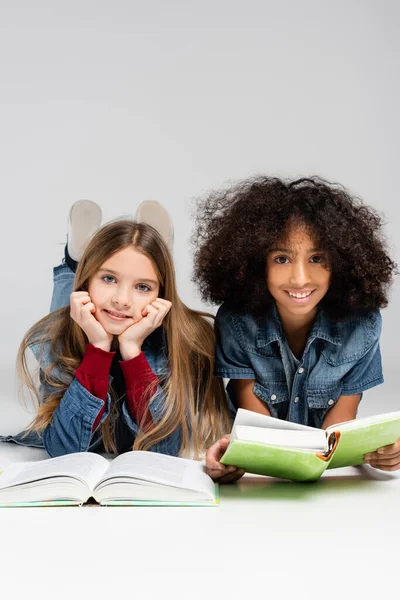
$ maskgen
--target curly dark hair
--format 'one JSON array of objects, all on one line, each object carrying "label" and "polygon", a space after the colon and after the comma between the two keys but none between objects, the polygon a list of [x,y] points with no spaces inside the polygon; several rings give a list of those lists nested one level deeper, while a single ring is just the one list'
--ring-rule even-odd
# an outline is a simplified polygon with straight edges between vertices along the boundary
[{"label": "curly dark hair", "polygon": [[239,313],[261,314],[273,301],[266,284],[266,262],[268,254],[279,240],[285,239],[293,223],[302,224],[309,230],[318,247],[328,253],[331,272],[331,286],[319,305],[334,318],[342,318],[355,310],[384,308],[388,303],[387,292],[396,271],[396,265],[387,254],[382,228],[383,223],[379,213],[354,197],[342,186],[328,182],[318,177],[302,178],[293,181],[272,177],[262,176],[241,182],[226,190],[214,192],[198,202],[196,214],[196,229],[191,241],[194,246],[194,281],[198,286],[204,301],[219,304],[226,302]]}]

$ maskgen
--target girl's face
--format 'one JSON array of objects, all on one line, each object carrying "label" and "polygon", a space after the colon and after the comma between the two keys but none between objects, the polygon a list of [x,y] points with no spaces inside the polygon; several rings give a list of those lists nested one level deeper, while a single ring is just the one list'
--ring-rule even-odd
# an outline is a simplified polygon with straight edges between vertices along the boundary
[{"label": "girl's face", "polygon": [[316,314],[318,304],[328,291],[331,277],[327,253],[315,247],[315,243],[304,227],[298,226],[292,228],[287,239],[281,241],[272,249],[267,258],[267,285],[269,291],[276,301],[278,311],[281,316],[298,316],[305,315],[312,316]]},{"label": "girl's face", "polygon": [[139,321],[143,317],[142,312],[144,308],[158,297],[160,286],[154,266],[149,258],[136,250],[132,245],[117,252],[103,263],[100,269],[91,279],[88,291],[90,297],[96,308],[94,315],[108,333],[118,336],[133,324]]}]

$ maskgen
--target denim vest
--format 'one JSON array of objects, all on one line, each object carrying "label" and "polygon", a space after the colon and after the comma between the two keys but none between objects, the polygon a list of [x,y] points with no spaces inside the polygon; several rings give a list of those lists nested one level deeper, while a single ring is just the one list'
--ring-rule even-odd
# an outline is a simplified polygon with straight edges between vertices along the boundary
[{"label": "denim vest", "polygon": [[[0,441],[14,442],[23,445],[44,448],[51,457],[75,452],[90,451],[95,451],[102,447],[99,426],[110,415],[111,395],[107,395],[106,407],[96,431],[92,431],[93,425],[103,405],[103,401],[93,396],[75,377],[67,389],[57,408],[54,412],[52,421],[40,435],[35,432],[31,432],[27,435],[23,432],[13,436],[0,436]],[[162,342],[162,334],[157,330],[145,340],[142,349],[153,372],[158,376],[168,375],[169,369],[166,352],[166,347]],[[50,349],[50,342],[34,344],[30,347],[40,366],[39,374],[41,382],[39,391],[41,404],[57,389],[44,382],[43,371],[55,361]],[[181,432],[179,427],[166,438],[152,447],[151,451],[172,455],[178,455],[181,443]],[[165,403],[165,395],[160,385],[149,406],[152,418],[155,423],[160,419]],[[138,432],[138,427],[131,416],[125,401],[122,399],[122,410],[119,418],[123,419],[126,425],[132,432],[134,438]],[[54,369],[52,374],[61,381],[65,380],[63,373]]]},{"label": "denim vest", "polygon": [[383,382],[379,339],[381,331],[381,316],[378,310],[358,311],[341,321],[332,321],[321,309],[317,315],[300,361],[293,361],[275,305],[270,308],[264,317],[257,319],[252,316],[238,314],[222,304],[216,318],[217,343],[215,372],[217,376],[230,379],[227,388],[231,409],[235,412],[238,407],[232,379],[255,379],[253,393],[264,402],[273,417],[320,428],[326,414],[336,403],[340,396],[358,394]]}]

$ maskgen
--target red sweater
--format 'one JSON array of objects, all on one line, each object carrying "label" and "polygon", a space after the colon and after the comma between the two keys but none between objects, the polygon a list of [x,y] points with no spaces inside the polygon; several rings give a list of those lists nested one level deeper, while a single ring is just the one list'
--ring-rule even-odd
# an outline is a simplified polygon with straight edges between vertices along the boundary
[{"label": "red sweater", "polygon": [[[159,383],[158,377],[153,373],[143,351],[138,356],[126,361],[119,361],[126,385],[126,395],[128,408],[134,421],[139,424],[146,410],[150,399],[155,392]],[[81,384],[95,397],[103,400],[103,405],[93,425],[93,432],[97,427],[105,410],[109,381],[109,376],[111,365],[115,352],[107,352],[88,343],[82,362],[76,371],[75,376]],[[144,426],[152,423],[151,415],[148,410]]]}]

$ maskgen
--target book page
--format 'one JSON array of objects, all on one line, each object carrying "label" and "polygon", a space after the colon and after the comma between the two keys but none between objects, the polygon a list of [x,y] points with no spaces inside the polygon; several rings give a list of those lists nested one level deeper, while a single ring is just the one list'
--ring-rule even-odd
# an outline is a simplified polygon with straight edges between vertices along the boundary
[{"label": "book page", "polygon": [[258,413],[244,409],[239,408],[236,415],[233,428],[239,425],[250,426],[264,428],[269,428],[283,430],[314,431],[315,431],[315,428],[275,418],[270,416],[262,415]]},{"label": "book page", "polygon": [[235,431],[232,435],[232,438],[244,441],[258,442],[270,445],[286,448],[291,448],[304,449],[312,451],[324,452],[327,447],[327,437],[324,430],[316,429],[309,431],[287,430],[281,430],[265,428],[246,426],[239,425],[235,427]]},{"label": "book page", "polygon": [[211,497],[215,495],[215,485],[211,478],[205,473],[203,464],[194,460],[160,454],[154,452],[132,451],[117,457],[110,465],[97,487],[103,482],[109,479],[119,477],[125,478],[130,477],[148,482],[167,486],[200,491]]},{"label": "book page", "polygon": [[87,453],[76,453],[34,462],[25,462],[15,463],[9,466],[0,477],[0,489],[59,476],[70,476],[86,483],[92,491],[96,482],[103,474],[108,467],[109,463],[104,457],[93,453]]}]

